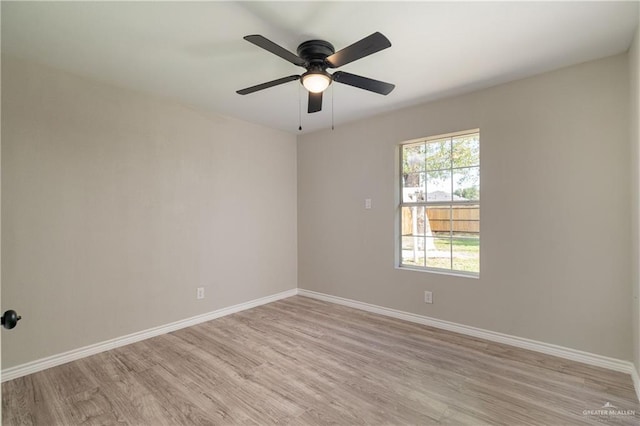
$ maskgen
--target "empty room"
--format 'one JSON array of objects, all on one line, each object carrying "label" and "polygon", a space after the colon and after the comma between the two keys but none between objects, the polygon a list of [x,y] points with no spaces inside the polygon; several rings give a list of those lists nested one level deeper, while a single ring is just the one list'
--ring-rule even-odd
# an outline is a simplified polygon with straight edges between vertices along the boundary
[{"label": "empty room", "polygon": [[640,33],[640,2],[111,2],[1,1],[1,19],[1,417],[3,425],[328,425],[640,425]]}]

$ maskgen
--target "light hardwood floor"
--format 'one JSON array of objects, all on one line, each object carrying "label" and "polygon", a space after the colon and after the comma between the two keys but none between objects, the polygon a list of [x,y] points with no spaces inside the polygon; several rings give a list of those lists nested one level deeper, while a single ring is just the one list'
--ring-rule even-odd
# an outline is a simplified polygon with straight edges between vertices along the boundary
[{"label": "light hardwood floor", "polygon": [[[513,425],[544,424],[640,424],[640,410],[630,376],[586,365],[307,298],[297,296],[109,351],[2,384],[2,419],[4,425],[25,424],[48,425],[103,424],[324,424],[493,424]],[[607,401],[619,410],[636,410],[636,416],[585,416],[584,410],[599,410]]]}]

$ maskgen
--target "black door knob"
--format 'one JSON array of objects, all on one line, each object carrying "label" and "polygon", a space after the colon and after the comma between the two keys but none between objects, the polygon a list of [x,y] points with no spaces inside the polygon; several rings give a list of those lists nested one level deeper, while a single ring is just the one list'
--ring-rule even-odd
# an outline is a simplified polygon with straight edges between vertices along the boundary
[{"label": "black door knob", "polygon": [[17,324],[17,323],[21,318],[22,317],[17,315],[16,311],[12,310],[6,310],[0,319],[1,321],[1,325],[6,328],[9,329],[13,329]]}]

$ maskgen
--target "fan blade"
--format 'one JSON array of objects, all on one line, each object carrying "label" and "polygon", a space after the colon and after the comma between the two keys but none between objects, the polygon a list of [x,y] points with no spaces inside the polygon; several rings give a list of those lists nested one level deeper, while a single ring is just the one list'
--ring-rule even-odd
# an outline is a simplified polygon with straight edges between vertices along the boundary
[{"label": "fan blade", "polygon": [[327,57],[326,61],[330,68],[337,68],[349,63],[367,56],[392,46],[390,42],[384,35],[379,32],[376,32],[365,38]]},{"label": "fan blade", "polygon": [[308,109],[308,113],[313,113],[321,111],[322,107],[322,100],[323,96],[322,92],[318,93],[309,92]]},{"label": "fan blade", "polygon": [[257,85],[243,89],[237,91],[238,94],[243,95],[249,94],[258,91],[272,87],[292,81],[297,80],[301,77],[298,75],[290,75],[292,76],[285,77],[275,80]]},{"label": "fan blade", "polygon": [[304,66],[306,62],[295,54],[289,51],[275,43],[260,35],[248,35],[243,38],[257,46],[262,48],[286,60],[289,62],[299,66]]},{"label": "fan blade", "polygon": [[338,71],[333,74],[333,81],[352,86],[380,94],[385,95],[389,94],[395,87],[395,85],[388,83],[364,77],[357,75],[339,71]]}]

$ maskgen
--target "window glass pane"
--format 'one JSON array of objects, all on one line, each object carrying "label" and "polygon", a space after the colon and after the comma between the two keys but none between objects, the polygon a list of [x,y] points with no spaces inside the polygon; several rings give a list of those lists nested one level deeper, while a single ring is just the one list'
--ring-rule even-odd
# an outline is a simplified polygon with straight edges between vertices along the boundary
[{"label": "window glass pane", "polygon": [[428,207],[426,210],[426,214],[428,219],[425,224],[426,225],[425,232],[425,236],[444,237],[449,237],[451,228],[451,206],[438,206],[436,207]]},{"label": "window glass pane", "polygon": [[432,202],[451,201],[452,197],[452,181],[451,177],[452,175],[450,170],[445,170],[441,171],[431,171],[427,172],[427,181],[426,185],[427,193],[427,201]]},{"label": "window glass pane", "polygon": [[417,144],[411,144],[403,146],[403,173],[413,173],[423,171],[425,170],[425,155],[426,149],[424,143]]},{"label": "window glass pane", "polygon": [[452,225],[453,237],[472,237],[476,238],[479,234],[480,230],[480,209],[478,205],[466,205],[462,206],[453,206],[452,211],[453,222]]},{"label": "window glass pane", "polygon": [[401,212],[401,235],[404,236],[412,235],[413,233],[412,222],[413,224],[414,209],[411,207],[402,207]]},{"label": "window glass pane", "polygon": [[452,212],[453,220],[453,237],[477,237],[480,233],[480,206],[453,206]]},{"label": "window glass pane", "polygon": [[424,237],[402,237],[402,265],[413,266],[425,266],[425,244]]},{"label": "window glass pane", "polygon": [[426,144],[426,164],[427,170],[434,170],[451,169],[451,141],[450,137],[445,139],[431,141]]},{"label": "window glass pane", "polygon": [[411,207],[402,207],[402,216],[401,220],[402,224],[402,236],[411,236],[415,235],[424,236],[428,225],[428,222],[425,217],[425,206],[415,206]]},{"label": "window glass pane", "polygon": [[451,269],[451,250],[450,239],[440,238],[427,238],[425,239],[426,253],[426,266],[428,267],[446,269]]},{"label": "window glass pane", "polygon": [[480,267],[479,258],[480,242],[478,237],[473,238],[456,238],[452,239],[453,249],[453,255],[452,264],[454,270],[479,273]]},{"label": "window glass pane", "polygon": [[406,203],[419,202],[424,201],[425,181],[425,173],[407,173],[403,175],[403,202]]},{"label": "window glass pane", "polygon": [[466,167],[479,165],[479,134],[465,135],[453,138],[452,145],[452,165],[454,168],[459,167]]},{"label": "window glass pane", "polygon": [[415,214],[416,219],[415,228],[416,232],[413,234],[424,236],[426,232],[425,231],[429,224],[426,219],[425,212],[426,209],[423,205],[414,207],[416,213]]},{"label": "window glass pane", "polygon": [[469,168],[455,169],[453,175],[453,186],[454,200],[460,201],[469,200],[480,200],[480,180],[479,167],[471,167]]}]

